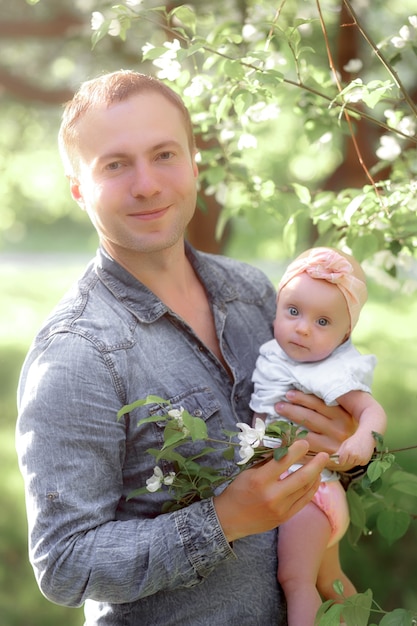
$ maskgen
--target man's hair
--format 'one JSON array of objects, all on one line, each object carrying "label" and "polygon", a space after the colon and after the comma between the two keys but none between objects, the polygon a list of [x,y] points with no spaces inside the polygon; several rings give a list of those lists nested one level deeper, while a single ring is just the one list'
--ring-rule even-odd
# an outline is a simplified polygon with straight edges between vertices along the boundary
[{"label": "man's hair", "polygon": [[79,135],[77,129],[78,122],[88,111],[97,107],[108,107],[117,102],[121,102],[137,94],[153,92],[160,94],[173,104],[180,112],[184,121],[191,153],[195,152],[195,142],[192,123],[189,112],[180,96],[169,87],[156,78],[131,70],[119,70],[82,83],[79,89],[74,96],[65,106],[58,137],[60,153],[63,161],[66,175],[71,175],[78,169],[79,161],[78,149],[79,143]]}]

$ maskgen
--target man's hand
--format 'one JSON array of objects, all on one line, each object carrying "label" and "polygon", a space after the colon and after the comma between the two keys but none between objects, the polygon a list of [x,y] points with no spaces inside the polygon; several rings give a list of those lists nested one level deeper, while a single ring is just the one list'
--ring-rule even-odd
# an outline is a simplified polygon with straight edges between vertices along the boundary
[{"label": "man's hand", "polygon": [[307,438],[312,452],[325,451],[329,454],[335,454],[342,442],[352,435],[357,427],[357,423],[351,415],[340,406],[327,406],[322,400],[311,394],[305,394],[299,391],[291,390],[286,395],[289,402],[280,402],[275,406],[277,413],[298,424],[307,428],[310,432]]},{"label": "man's hand", "polygon": [[214,497],[214,502],[219,521],[229,542],[233,541],[242,537],[271,530],[286,521],[305,506],[312,498],[320,483],[320,473],[328,461],[328,454],[320,453],[308,461],[306,465],[282,479],[279,478],[290,466],[303,458],[308,450],[308,443],[304,440],[298,440],[289,449],[288,453],[278,461],[272,459],[259,466],[244,471],[218,496]]}]

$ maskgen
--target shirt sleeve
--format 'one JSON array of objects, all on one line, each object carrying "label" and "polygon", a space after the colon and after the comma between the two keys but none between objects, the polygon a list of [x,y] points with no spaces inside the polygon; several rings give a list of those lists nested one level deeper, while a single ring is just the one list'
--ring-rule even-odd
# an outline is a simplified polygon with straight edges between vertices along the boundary
[{"label": "shirt sleeve", "polygon": [[30,558],[39,586],[46,597],[59,604],[78,607],[87,599],[118,603],[131,602],[161,590],[195,586],[211,573],[217,564],[236,557],[223,533],[211,499],[195,503],[189,507],[169,514],[150,515],[138,506],[121,519],[119,503],[125,495],[123,469],[126,456],[126,424],[116,417],[121,405],[122,393],[104,351],[100,351],[85,337],[70,333],[62,333],[49,338],[43,346],[32,351],[23,369],[19,389],[20,409],[17,427],[17,449],[20,466],[25,482],[29,528]]}]

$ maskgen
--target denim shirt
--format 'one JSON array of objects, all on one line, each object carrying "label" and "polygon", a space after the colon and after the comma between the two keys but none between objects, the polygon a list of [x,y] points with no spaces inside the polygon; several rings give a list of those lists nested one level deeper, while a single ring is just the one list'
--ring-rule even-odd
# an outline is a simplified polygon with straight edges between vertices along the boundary
[{"label": "denim shirt", "polygon": [[[206,420],[211,437],[224,437],[223,429],[236,430],[236,422],[250,422],[251,377],[260,345],[272,337],[272,322],[275,312],[275,294],[272,285],[259,270],[228,258],[199,253],[187,246],[188,256],[209,297],[221,350],[230,373],[191,330],[190,326],[101,249],[80,280],[55,309],[36,338],[23,365],[19,387],[19,414],[17,428],[17,450],[26,490],[31,560],[41,592],[54,603],[75,607],[85,603],[86,626],[118,626],[174,625],[189,626],[266,626],[286,623],[282,595],[277,583],[276,530],[244,538],[229,544],[224,536],[211,498],[198,502],[178,511],[161,514],[161,507],[168,494],[160,492],[127,499],[132,490],[142,486],[153,473],[155,460],[146,450],[163,445],[163,428],[158,421],[138,427],[137,420],[161,409],[155,405],[142,407],[117,420],[120,407],[151,394],[170,400],[174,408],[182,407]],[[220,454],[209,462],[227,468],[228,462]]]}]

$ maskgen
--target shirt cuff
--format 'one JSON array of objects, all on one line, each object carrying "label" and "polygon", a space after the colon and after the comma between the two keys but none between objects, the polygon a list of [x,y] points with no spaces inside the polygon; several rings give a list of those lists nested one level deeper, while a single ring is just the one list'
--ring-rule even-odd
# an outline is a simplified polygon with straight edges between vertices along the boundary
[{"label": "shirt cuff", "polygon": [[179,510],[176,515],[177,528],[189,560],[193,568],[201,578],[206,578],[218,564],[232,558],[237,558],[225,536],[219,522],[212,498],[209,498]]}]

